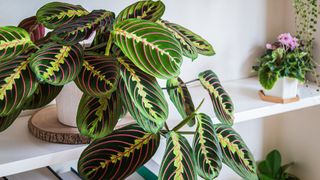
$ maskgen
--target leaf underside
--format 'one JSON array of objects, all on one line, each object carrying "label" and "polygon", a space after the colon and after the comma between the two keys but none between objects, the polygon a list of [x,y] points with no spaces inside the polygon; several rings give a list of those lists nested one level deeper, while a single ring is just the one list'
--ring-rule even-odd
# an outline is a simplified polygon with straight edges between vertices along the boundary
[{"label": "leaf underside", "polygon": [[39,40],[44,37],[45,33],[45,27],[41,24],[38,23],[36,16],[32,16],[30,17],[25,19],[19,23],[18,27],[25,29],[29,34],[32,41],[35,42]]}]

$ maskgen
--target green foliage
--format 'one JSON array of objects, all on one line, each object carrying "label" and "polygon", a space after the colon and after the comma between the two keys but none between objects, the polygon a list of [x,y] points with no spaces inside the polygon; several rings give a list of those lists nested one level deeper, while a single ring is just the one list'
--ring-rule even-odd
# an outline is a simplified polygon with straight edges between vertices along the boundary
[{"label": "green foliage", "polygon": [[[195,109],[187,84],[196,80],[185,83],[178,77],[184,56],[194,60],[200,55],[211,56],[215,53],[211,44],[199,35],[180,25],[161,19],[166,7],[162,1],[143,0],[129,5],[116,16],[113,12],[105,10],[94,10],[89,12],[80,6],[61,2],[51,2],[41,7],[35,16],[25,19],[18,25],[22,28],[10,26],[0,28],[0,132],[9,127],[23,109],[31,109],[43,107],[57,96],[65,84],[74,81],[83,94],[77,113],[77,125],[80,133],[91,138],[92,142],[82,153],[78,163],[79,173],[82,179],[124,179],[153,157],[160,144],[160,135],[167,139],[166,151],[160,170],[159,179],[197,179],[197,175],[207,179],[216,178],[219,174],[223,161],[242,177],[252,179],[256,177],[253,157],[241,138],[229,125],[214,125],[209,116],[198,112],[204,100]],[[215,114],[221,122],[232,125],[234,108],[230,97],[224,89],[215,73],[210,70],[200,73],[199,80],[211,96]],[[171,129],[166,122],[169,116],[169,105],[162,89],[167,89],[167,93],[184,120]],[[190,132],[194,135],[193,148],[188,142],[181,128],[187,124],[197,126],[196,132]],[[125,116],[127,111],[137,123],[116,129],[117,122]],[[82,45],[83,40],[88,40],[92,34],[96,34],[90,46]],[[161,88],[157,79],[167,79],[167,88]],[[50,32],[44,35],[44,27],[48,28]]]},{"label": "green foliage", "polygon": [[279,151],[275,150],[273,150],[267,155],[265,160],[261,161],[258,165],[258,175],[260,180],[299,180],[299,178],[287,172],[287,170],[294,164],[292,163],[281,166],[281,155]]},{"label": "green foliage", "polygon": [[288,77],[297,79],[301,82],[305,82],[306,73],[310,71],[312,67],[311,66],[307,59],[307,53],[297,48],[292,51],[287,50],[281,47],[274,50],[267,50],[266,54],[262,56],[262,57],[258,59],[258,65],[252,68],[257,71],[259,76],[259,80],[262,86],[266,89],[272,89],[275,83],[279,78]]}]

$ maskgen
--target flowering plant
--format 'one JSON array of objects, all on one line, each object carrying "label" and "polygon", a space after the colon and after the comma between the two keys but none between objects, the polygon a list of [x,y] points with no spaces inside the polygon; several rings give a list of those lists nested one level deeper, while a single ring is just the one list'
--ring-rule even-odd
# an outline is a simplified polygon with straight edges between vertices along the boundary
[{"label": "flowering plant", "polygon": [[259,80],[262,86],[266,89],[272,89],[275,83],[279,78],[286,77],[294,78],[300,81],[300,82],[304,82],[306,73],[312,70],[312,64],[308,62],[307,53],[304,49],[297,38],[292,36],[290,33],[279,34],[277,41],[272,44],[268,43],[266,46],[266,53],[258,59],[258,65],[254,66],[253,65],[253,69],[258,72]]}]

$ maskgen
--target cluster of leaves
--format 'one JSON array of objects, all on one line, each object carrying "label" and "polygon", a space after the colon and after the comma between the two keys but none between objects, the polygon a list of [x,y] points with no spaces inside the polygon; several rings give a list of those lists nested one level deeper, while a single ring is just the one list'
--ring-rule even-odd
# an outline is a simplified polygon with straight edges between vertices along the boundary
[{"label": "cluster of leaves", "polygon": [[301,82],[305,82],[305,77],[307,72],[311,71],[312,67],[308,62],[307,53],[298,48],[292,51],[284,48],[280,47],[273,50],[269,48],[266,53],[258,59],[258,65],[253,67],[254,70],[258,72],[259,80],[262,86],[266,89],[272,89],[275,83],[279,78],[286,77],[295,78]]},{"label": "cluster of leaves", "polygon": [[320,7],[318,0],[293,0],[293,4],[295,11],[295,15],[296,33],[297,37],[302,41],[302,44],[301,48],[303,48],[305,52],[307,52],[306,60],[310,65],[312,69],[312,73],[315,77],[317,83],[320,87],[319,76],[316,70],[317,70],[318,64],[314,61],[313,52],[315,36],[315,34],[317,31],[317,27],[320,10],[319,11]]},{"label": "cluster of leaves", "polygon": [[[234,107],[228,94],[223,88],[216,74],[210,70],[200,73],[198,77],[203,87],[209,91],[213,105],[213,109],[220,123],[215,125],[207,114],[198,113],[199,107],[195,108],[190,94],[185,84],[179,76],[184,56],[194,60],[201,54],[208,56],[214,55],[214,49],[205,39],[180,25],[161,19],[166,6],[160,1],[147,0],[138,2],[128,6],[116,16],[112,11],[96,10],[89,12],[81,6],[58,2],[49,3],[40,8],[35,16],[24,20],[21,27],[0,27],[0,130],[2,131],[8,127],[23,109],[40,108],[55,98],[65,84],[74,81],[84,93],[79,105],[77,117],[77,125],[81,134],[92,138],[91,144],[83,151],[78,164],[78,171],[83,179],[124,179],[149,160],[155,153],[158,148],[161,134],[167,139],[166,152],[162,162],[159,179],[197,179],[197,175],[207,179],[213,179],[219,175],[223,162],[245,179],[257,179],[255,160],[250,151],[238,133],[232,128]],[[166,124],[168,116],[168,105],[163,92],[156,79],[167,79],[167,90],[171,100],[181,115],[183,120],[176,126],[170,129]],[[180,130],[186,124],[196,127],[193,146],[190,145]],[[127,111],[137,122],[120,129],[114,130],[117,123]],[[89,47],[79,44],[95,33],[94,40]],[[53,30],[45,36],[44,27]]]},{"label": "cluster of leaves", "polygon": [[299,178],[294,175],[287,172],[289,168],[294,164],[292,163],[291,163],[284,165],[281,166],[281,155],[279,151],[275,150],[273,150],[267,155],[265,160],[261,161],[258,165],[258,175],[260,180],[299,180]]}]

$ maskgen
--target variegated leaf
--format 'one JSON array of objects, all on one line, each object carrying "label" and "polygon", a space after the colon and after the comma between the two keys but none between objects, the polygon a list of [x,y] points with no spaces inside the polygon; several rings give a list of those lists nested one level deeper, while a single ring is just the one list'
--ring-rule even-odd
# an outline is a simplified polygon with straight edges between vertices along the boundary
[{"label": "variegated leaf", "polygon": [[170,31],[180,43],[181,47],[182,47],[183,55],[194,60],[198,57],[198,52],[196,48],[190,40],[186,35],[182,33],[177,29],[176,28],[178,25],[165,20],[158,20],[157,23],[159,24]]},{"label": "variegated leaf", "polygon": [[175,180],[177,179],[182,180],[186,179],[187,180],[193,180],[197,179],[197,176],[195,166],[195,160],[194,158],[192,149],[188,142],[186,138],[179,134],[175,132],[170,132],[168,137],[167,140],[166,149],[162,161],[158,178],[160,180]]},{"label": "variegated leaf", "polygon": [[160,1],[145,0],[143,1],[139,1],[135,3],[130,5],[120,12],[116,19],[116,21],[117,23],[124,20],[133,18],[142,19],[153,21],[155,21],[161,18],[165,10],[165,5]]},{"label": "variegated leaf", "polygon": [[60,2],[51,2],[41,7],[37,12],[36,16],[38,21],[43,24],[49,29],[54,29],[62,25],[70,23],[70,22],[75,20],[82,16],[89,14],[89,12],[79,5],[74,5],[66,3]]},{"label": "variegated leaf", "polygon": [[75,82],[79,88],[85,93],[91,96],[96,97],[110,97],[113,91],[115,91],[117,87],[118,81],[120,77],[119,70],[119,66],[118,62],[116,58],[108,57],[91,52],[85,52],[84,60],[82,70],[78,76],[75,80]]},{"label": "variegated leaf", "polygon": [[23,29],[18,27],[10,26],[6,26],[4,27],[0,27],[0,61],[12,60],[13,59],[34,45],[30,38],[29,34]]},{"label": "variegated leaf", "polygon": [[125,84],[123,80],[122,79],[119,83],[118,89],[120,92],[122,101],[124,105],[132,117],[137,123],[137,124],[147,132],[153,133],[157,133],[163,128],[164,124],[164,122],[163,121],[157,122],[152,121],[144,116],[138,108],[136,108],[136,107],[130,96]]},{"label": "variegated leaf", "polygon": [[215,128],[222,151],[223,159],[223,163],[224,163],[228,166],[244,179],[257,180],[258,180],[258,178],[256,172],[256,163],[254,158],[249,149],[238,133],[228,125],[220,124],[216,124]]},{"label": "variegated leaf", "polygon": [[77,126],[81,134],[89,137],[93,139],[98,139],[110,134],[114,129],[119,119],[121,114],[122,107],[120,95],[117,91],[112,94],[110,98],[105,97],[103,98],[97,98],[84,94],[81,99],[78,109],[77,118]]},{"label": "variegated leaf", "polygon": [[100,27],[110,27],[113,23],[115,16],[113,12],[102,10],[94,10],[89,14],[85,16],[81,17],[76,20],[64,25],[60,26],[55,29],[54,30],[51,35],[51,39],[56,42],[66,45],[72,45],[89,38],[95,30],[99,28]]},{"label": "variegated leaf", "polygon": [[197,122],[197,126],[196,133],[193,140],[193,149],[195,154],[196,164],[198,175],[205,179],[213,179],[219,176],[222,166],[222,155],[218,139],[211,118],[205,114],[201,113],[196,115]]},{"label": "variegated leaf", "polygon": [[36,75],[40,81],[43,81],[49,84],[58,86],[63,85],[74,80],[77,76],[81,70],[83,59],[83,50],[82,45],[78,44],[70,46],[66,46],[54,43],[49,43],[45,45],[34,54],[30,58],[30,66],[33,71]]},{"label": "variegated leaf", "polygon": [[129,60],[124,58],[117,58],[120,63],[120,73],[124,81],[131,99],[134,103],[136,107],[145,117],[154,122],[158,124],[162,124],[167,119],[168,115],[168,105],[165,98],[164,94],[156,79],[156,78],[144,73]]},{"label": "variegated leaf", "polygon": [[213,71],[209,70],[208,70],[199,74],[199,78],[201,83],[204,88],[208,90],[209,94],[210,94],[213,105],[214,110],[217,117],[222,123],[230,125],[233,125],[234,117],[234,107],[231,99],[227,92],[224,90],[217,76]]},{"label": "variegated leaf", "polygon": [[[166,88],[169,95],[170,99],[175,106],[182,117],[184,119],[188,117],[190,115],[195,111],[195,109],[191,96],[187,87],[181,79],[182,78],[174,78],[167,80]],[[189,121],[188,125],[192,127],[195,123],[194,117],[193,119]]]},{"label": "variegated leaf", "polygon": [[81,155],[80,159],[78,163],[78,169],[80,176],[84,179],[100,179],[117,180],[124,179],[128,176],[133,173],[141,166],[147,162],[155,153],[158,148],[160,140],[159,134],[154,134],[143,131],[137,124],[133,124],[120,129],[115,131],[111,134],[103,138],[93,141],[84,151]]},{"label": "variegated leaf", "polygon": [[28,65],[27,56],[18,56],[18,57],[9,61],[0,62],[0,116],[7,116],[14,112],[18,109],[22,108],[23,105],[28,98],[33,94],[36,89],[38,84],[36,81],[35,77],[30,69]]},{"label": "variegated leaf", "polygon": [[116,24],[112,32],[115,42],[115,43],[130,60],[138,67],[145,72],[157,78],[164,79],[168,79],[176,77],[180,74],[180,67],[182,63],[182,52],[181,47],[179,43],[172,34],[172,33],[158,24],[150,21],[138,19],[129,19]]},{"label": "variegated leaf", "polygon": [[59,94],[63,87],[64,86],[55,86],[45,83],[39,83],[39,84],[33,95],[29,98],[25,104],[23,109],[35,109],[43,107],[47,105],[55,99],[58,94]]},{"label": "variegated leaf", "polygon": [[21,112],[21,109],[18,109],[14,111],[10,114],[6,116],[0,117],[0,133],[4,131],[12,125],[13,123],[17,118]]},{"label": "variegated leaf", "polygon": [[25,19],[19,23],[18,27],[25,29],[29,34],[31,39],[33,42],[37,41],[45,36],[45,27],[41,24],[38,23],[36,16],[32,16],[30,17]]},{"label": "variegated leaf", "polygon": [[195,33],[184,27],[180,25],[172,23],[167,23],[169,22],[165,23],[170,26],[171,30],[172,29],[185,38],[189,39],[189,40],[196,49],[198,53],[203,55],[210,56],[214,55],[215,53],[215,52],[211,44],[203,38]]}]

